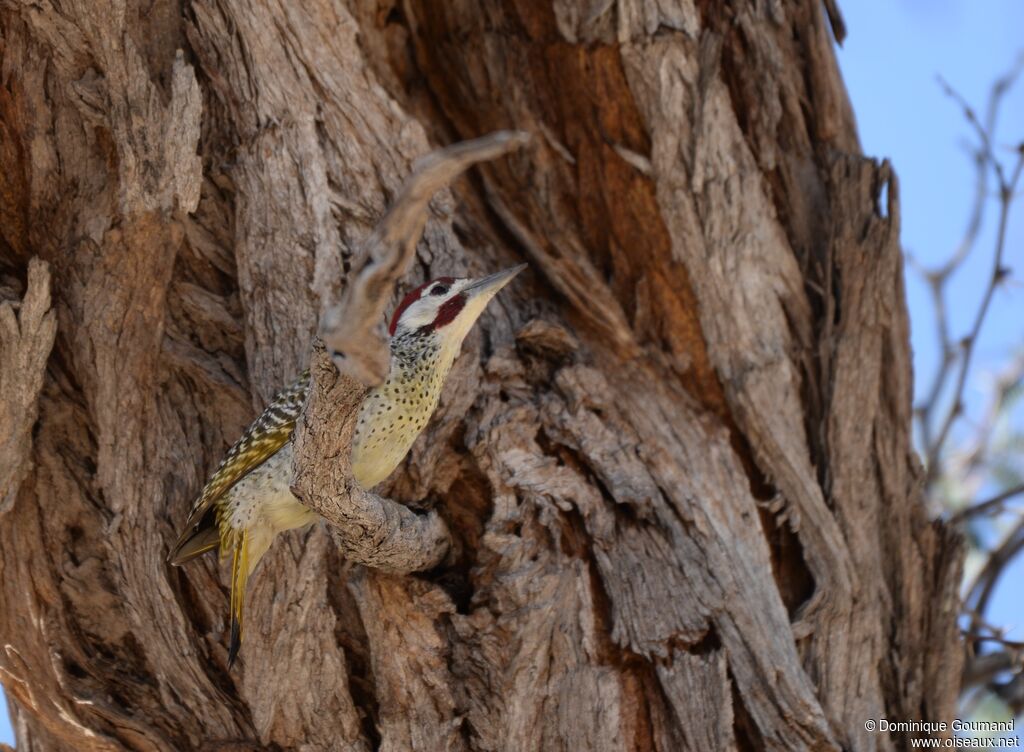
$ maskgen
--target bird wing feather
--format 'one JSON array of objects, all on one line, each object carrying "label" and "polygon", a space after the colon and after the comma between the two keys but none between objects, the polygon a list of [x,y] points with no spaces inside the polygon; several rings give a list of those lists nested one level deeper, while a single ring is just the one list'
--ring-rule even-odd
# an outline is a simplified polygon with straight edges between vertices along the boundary
[{"label": "bird wing feather", "polygon": [[202,546],[191,547],[188,543],[202,534],[215,521],[206,517],[211,506],[242,478],[282,448],[291,438],[309,387],[309,371],[307,370],[294,382],[278,393],[270,404],[228,451],[194,503],[184,531],[175,545],[169,558],[176,564],[215,547],[204,537]]}]

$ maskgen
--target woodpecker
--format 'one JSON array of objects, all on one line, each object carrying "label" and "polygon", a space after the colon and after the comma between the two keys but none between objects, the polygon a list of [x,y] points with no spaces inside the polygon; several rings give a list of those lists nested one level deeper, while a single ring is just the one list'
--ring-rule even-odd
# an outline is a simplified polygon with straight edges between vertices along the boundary
[{"label": "woodpecker", "polygon": [[[290,492],[293,430],[309,389],[309,372],[305,370],[296,381],[282,390],[228,451],[194,503],[185,528],[167,559],[176,567],[219,546],[221,558],[232,555],[229,667],[233,664],[240,648],[244,594],[247,580],[278,533],[313,523],[317,516]],[[354,478],[366,490],[385,480],[399,464],[435,410],[445,380],[469,330],[496,293],[524,268],[525,264],[478,279],[440,277],[411,290],[395,309],[390,324],[390,367],[386,381],[369,391],[361,406],[351,448],[351,465]]]}]

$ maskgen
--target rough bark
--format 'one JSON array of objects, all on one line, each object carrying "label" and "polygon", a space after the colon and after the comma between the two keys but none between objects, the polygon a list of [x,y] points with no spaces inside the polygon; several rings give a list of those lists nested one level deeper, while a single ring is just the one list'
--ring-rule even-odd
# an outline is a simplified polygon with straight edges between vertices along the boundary
[{"label": "rough bark", "polygon": [[[523,750],[894,749],[905,740],[864,731],[866,718],[951,718],[959,675],[956,621],[960,550],[956,537],[926,517],[910,435],[910,358],[900,256],[898,188],[889,166],[863,158],[829,36],[843,33],[835,3],[508,0],[504,2],[185,0],[0,1],[1,416],[0,669],[22,750],[340,749]],[[310,362],[317,323],[345,290],[358,249],[398,195],[416,160],[436,147],[503,128],[534,133],[532,147],[482,166],[433,198],[408,284],[444,273],[492,271],[526,259],[532,268],[493,302],[453,369],[436,416],[382,494],[441,515],[453,535],[449,559],[425,576],[390,574],[346,561],[323,525],[279,539],[251,580],[241,665],[226,672],[226,577],[214,559],[172,570],[163,559],[204,477],[272,392]],[[332,393],[325,382],[303,428],[315,435]],[[327,460],[308,466],[316,479],[331,474]]]},{"label": "rough bark", "polygon": [[0,516],[13,505],[14,497],[30,467],[31,429],[37,418],[37,404],[46,365],[56,335],[56,318],[51,308],[49,268],[38,259],[31,259],[27,271],[27,291],[23,301],[0,301],[0,353],[4,354],[0,367],[0,392],[4,397],[0,402]]}]

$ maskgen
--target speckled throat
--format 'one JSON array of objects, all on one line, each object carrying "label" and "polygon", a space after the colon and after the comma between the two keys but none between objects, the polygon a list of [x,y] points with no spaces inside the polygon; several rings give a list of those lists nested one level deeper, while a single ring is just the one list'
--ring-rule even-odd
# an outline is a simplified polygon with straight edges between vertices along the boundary
[{"label": "speckled throat", "polygon": [[451,340],[439,336],[436,332],[425,327],[396,335],[391,341],[391,367],[386,381],[369,392],[362,405],[353,439],[351,460],[354,479],[366,489],[384,480],[402,460],[420,432],[425,427],[438,403],[442,388],[461,344],[461,336]]}]

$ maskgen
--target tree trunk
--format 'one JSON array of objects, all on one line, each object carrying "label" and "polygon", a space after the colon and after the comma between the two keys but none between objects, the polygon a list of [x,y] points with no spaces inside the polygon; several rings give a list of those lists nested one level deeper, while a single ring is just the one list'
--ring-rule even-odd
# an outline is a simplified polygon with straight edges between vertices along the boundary
[{"label": "tree trunk", "polygon": [[[829,35],[842,33],[837,9],[814,2],[355,0],[2,0],[0,362],[0,669],[22,750],[123,750],[865,750],[902,748],[906,737],[865,731],[866,719],[950,719],[959,683],[957,538],[926,516],[910,436],[911,370],[899,240],[898,187],[889,166],[863,158]],[[534,133],[530,148],[482,166],[434,199],[409,283],[448,272],[491,272],[525,259],[532,268],[491,305],[454,368],[436,416],[384,491],[402,502],[434,506],[453,530],[455,554],[445,566],[423,575],[389,575],[344,561],[323,526],[280,537],[251,580],[241,665],[226,671],[227,577],[213,557],[173,570],[164,559],[206,475],[274,391],[308,364],[318,317],[343,286],[352,258],[419,158],[433,148],[505,127]]]}]

